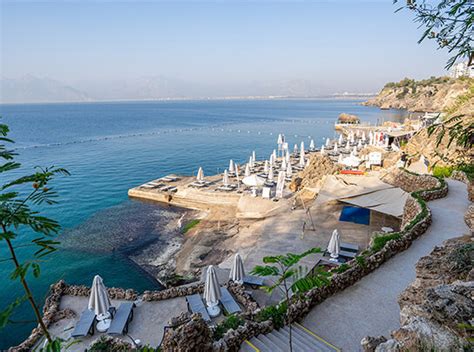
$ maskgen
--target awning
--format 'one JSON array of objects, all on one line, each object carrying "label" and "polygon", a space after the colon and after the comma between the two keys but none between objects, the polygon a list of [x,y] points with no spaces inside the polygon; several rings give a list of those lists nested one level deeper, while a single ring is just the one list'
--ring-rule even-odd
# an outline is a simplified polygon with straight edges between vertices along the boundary
[{"label": "awning", "polygon": [[400,137],[410,135],[411,135],[416,132],[412,130],[408,131],[389,131],[385,132],[385,134],[391,137]]},{"label": "awning", "polygon": [[399,188],[380,181],[377,177],[341,175],[331,175],[326,178],[315,202],[321,204],[333,200],[337,200],[345,203],[367,208],[382,213],[401,218],[408,193]]}]

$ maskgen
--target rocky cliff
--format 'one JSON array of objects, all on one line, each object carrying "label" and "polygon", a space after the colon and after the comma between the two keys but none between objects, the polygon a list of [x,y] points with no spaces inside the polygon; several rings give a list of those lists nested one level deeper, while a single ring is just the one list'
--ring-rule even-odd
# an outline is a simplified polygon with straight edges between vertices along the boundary
[{"label": "rocky cliff", "polygon": [[387,340],[383,337],[374,338],[368,337],[361,340],[364,351],[374,351],[378,352],[389,351],[461,351],[472,350],[473,346],[474,304],[474,271],[473,267],[474,255],[474,246],[471,235],[445,241],[443,246],[434,248],[431,254],[420,259],[416,266],[416,280],[399,296],[400,314],[400,329],[393,331],[391,339]]},{"label": "rocky cliff", "polygon": [[433,77],[429,79],[417,81],[408,78],[396,83],[391,82],[386,84],[378,95],[364,103],[364,105],[377,106],[383,109],[387,109],[391,108],[398,109],[406,109],[410,111],[425,112],[439,112],[444,111],[455,103],[458,97],[467,93],[469,89],[474,83],[474,79],[470,78],[462,78],[454,79],[447,77]]}]

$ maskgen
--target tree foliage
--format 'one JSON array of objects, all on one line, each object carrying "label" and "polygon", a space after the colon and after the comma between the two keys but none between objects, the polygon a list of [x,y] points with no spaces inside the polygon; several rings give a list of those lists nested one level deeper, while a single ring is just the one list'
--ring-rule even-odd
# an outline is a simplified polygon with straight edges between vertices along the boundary
[{"label": "tree foliage", "polygon": [[[426,39],[435,40],[439,48],[447,49],[451,56],[446,65],[447,69],[451,68],[456,62],[463,59],[468,61],[468,65],[473,64],[474,12],[474,8],[472,0],[447,0],[433,1],[423,0],[419,1],[413,0],[406,0],[406,5],[401,7],[397,11],[407,9],[415,14],[415,20],[424,30],[418,42],[419,44]],[[400,0],[394,0],[397,4]]]},{"label": "tree foliage", "polygon": [[[70,175],[64,168],[50,167],[46,168],[36,167],[33,173],[17,178],[9,179],[9,173],[20,168],[21,164],[15,161],[16,152],[7,147],[14,142],[8,138],[9,129],[7,125],[0,123],[0,175],[9,181],[0,186],[0,239],[8,249],[9,257],[3,260],[13,263],[13,270],[10,275],[10,279],[19,281],[23,287],[25,295],[17,299],[0,312],[0,328],[6,326],[14,309],[25,300],[29,301],[34,312],[36,319],[48,341],[48,346],[54,350],[58,343],[52,340],[42,318],[27,281],[27,275],[30,271],[36,279],[41,275],[40,260],[57,249],[58,242],[52,237],[60,231],[60,224],[54,220],[44,216],[37,210],[40,206],[49,205],[56,203],[57,194],[54,189],[50,187],[50,183],[56,175]],[[35,250],[30,258],[23,259],[19,257],[15,249],[15,241],[19,234],[26,230],[34,234],[29,245]]]}]

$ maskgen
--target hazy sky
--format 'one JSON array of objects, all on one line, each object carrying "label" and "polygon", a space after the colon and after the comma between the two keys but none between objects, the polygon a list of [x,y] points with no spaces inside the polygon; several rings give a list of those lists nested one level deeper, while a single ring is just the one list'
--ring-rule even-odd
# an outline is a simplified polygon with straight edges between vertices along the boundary
[{"label": "hazy sky", "polygon": [[387,81],[399,80],[406,76],[420,78],[443,74],[447,55],[430,42],[416,44],[421,32],[412,20],[412,14],[405,12],[394,13],[396,7],[391,0],[367,1],[295,1],[135,2],[93,1],[35,2],[1,0],[1,37],[2,75],[11,78],[29,74],[70,82],[85,80],[99,82],[159,75],[184,81],[204,83],[218,87],[249,86],[254,82],[275,82],[289,80],[306,80],[333,91],[356,90],[360,92],[377,90]]}]

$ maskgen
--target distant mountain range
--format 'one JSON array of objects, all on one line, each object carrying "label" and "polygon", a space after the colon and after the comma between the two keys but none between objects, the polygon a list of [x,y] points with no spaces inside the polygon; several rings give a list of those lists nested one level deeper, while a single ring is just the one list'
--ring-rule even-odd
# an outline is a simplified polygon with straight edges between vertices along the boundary
[{"label": "distant mountain range", "polygon": [[0,103],[20,103],[59,102],[83,102],[92,100],[87,93],[54,80],[46,78],[40,78],[28,75],[18,79],[14,79],[2,78],[0,81]]},{"label": "distant mountain range", "polygon": [[176,99],[235,99],[290,98],[333,97],[331,98],[366,96],[367,94],[348,93],[324,94],[328,89],[307,80],[283,80],[271,82],[251,82],[240,86],[224,87],[187,82],[180,80],[159,76],[144,77],[135,79],[98,82],[81,81],[70,84],[48,78],[42,78],[30,75],[15,79],[7,78],[0,78],[0,103],[36,103],[69,102],[113,101],[134,100],[153,100]]}]

